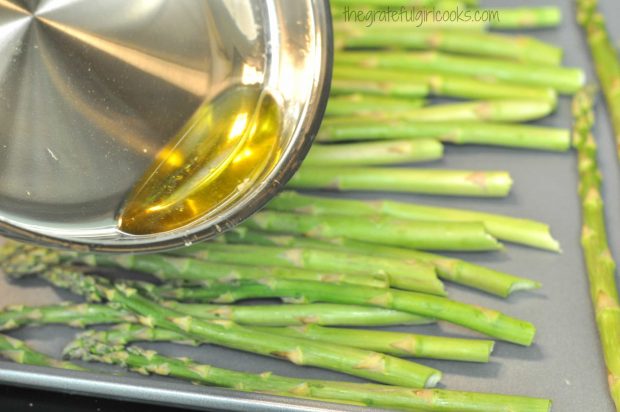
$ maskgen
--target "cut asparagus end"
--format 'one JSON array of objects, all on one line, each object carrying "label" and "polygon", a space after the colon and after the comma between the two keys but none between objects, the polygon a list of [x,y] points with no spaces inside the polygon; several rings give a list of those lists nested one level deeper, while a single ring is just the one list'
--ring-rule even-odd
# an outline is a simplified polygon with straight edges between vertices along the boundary
[{"label": "cut asparagus end", "polygon": [[441,372],[437,371],[429,376],[426,382],[425,387],[427,388],[431,388],[436,387],[436,386],[439,382],[440,381],[442,376]]},{"label": "cut asparagus end", "polygon": [[540,282],[529,280],[524,280],[522,281],[514,282],[508,291],[508,295],[509,295],[516,291],[531,290],[539,289],[543,286]]}]

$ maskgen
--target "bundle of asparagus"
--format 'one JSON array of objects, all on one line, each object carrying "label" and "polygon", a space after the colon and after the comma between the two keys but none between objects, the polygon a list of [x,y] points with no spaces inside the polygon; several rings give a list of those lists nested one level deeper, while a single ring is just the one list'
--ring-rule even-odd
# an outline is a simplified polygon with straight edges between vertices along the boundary
[{"label": "bundle of asparagus", "polygon": [[[336,49],[332,99],[327,108],[327,116],[318,135],[318,142],[399,139],[392,147],[379,142],[324,146],[315,145],[307,162],[289,183],[289,187],[300,189],[329,189],[343,191],[389,191],[440,195],[505,197],[513,182],[507,172],[476,170],[408,170],[376,167],[383,165],[435,160],[441,157],[442,151],[438,146],[429,149],[428,138],[456,144],[481,144],[542,150],[565,151],[570,148],[569,130],[514,124],[543,118],[554,111],[558,93],[573,94],[584,84],[584,74],[581,69],[561,67],[562,49],[530,37],[518,37],[484,32],[481,25],[446,24],[442,27],[436,22],[426,21],[419,27],[412,23],[374,24],[364,26],[356,23],[348,1],[331,4],[335,17]],[[505,28],[554,26],[559,23],[560,14],[557,8],[498,9],[499,17],[490,26]],[[389,7],[402,8],[402,2],[379,1],[356,3],[357,10],[366,8],[369,14]],[[425,1],[404,4],[424,8],[463,8],[461,3]],[[425,96],[473,99],[477,101],[425,105]],[[423,140],[424,147],[405,146],[404,139]],[[377,156],[368,155],[376,150]]]},{"label": "bundle of asparagus", "polygon": [[502,410],[523,411],[549,411],[550,401],[543,399],[490,394],[459,392],[436,389],[427,389],[413,390],[411,388],[385,385],[313,380],[284,377],[267,372],[260,374],[253,374],[228,370],[194,362],[188,359],[177,359],[163,356],[154,351],[133,346],[126,348],[115,343],[119,341],[130,342],[144,339],[145,334],[157,335],[160,330],[150,330],[139,327],[125,327],[106,333],[88,333],[80,337],[66,349],[67,355],[74,358],[124,366],[141,373],[176,377],[195,382],[247,391],[259,392],[287,396],[309,398],[368,406],[421,411],[498,411]]},{"label": "bundle of asparagus", "polygon": [[412,264],[426,263],[434,267],[438,276],[442,279],[474,288],[505,298],[515,291],[536,289],[541,286],[539,282],[497,271],[461,260],[413,250],[380,245],[343,238],[318,239],[267,233],[239,228],[225,234],[221,241],[232,244],[241,244],[288,247],[294,247],[304,249],[324,249],[329,250],[335,247],[352,254],[369,255],[373,258],[386,258],[399,259]]},{"label": "bundle of asparagus", "polygon": [[[135,346],[125,347],[129,343],[140,341],[166,341],[178,339],[186,339],[185,335],[167,330],[127,324],[122,324],[107,332],[88,332],[80,336],[65,349],[65,355],[75,359],[120,365],[140,373],[175,377],[193,382],[245,391],[256,392],[292,397],[308,398],[340,403],[406,410],[429,411],[474,411],[491,412],[504,410],[548,412],[552,404],[549,400],[516,396],[451,391],[436,389],[412,389],[408,387],[292,378],[275,375],[269,372],[254,374],[234,371],[197,363],[187,359],[165,357],[151,350],[145,350]],[[0,356],[10,359],[18,363],[83,371],[82,367],[70,362],[59,361],[34,350],[23,342],[5,335],[0,335]]]},{"label": "bundle of asparagus", "polygon": [[[173,284],[147,288],[144,283],[127,284],[120,282],[113,284],[103,278],[87,274],[97,268],[83,266],[79,268],[64,266],[51,251],[35,247],[12,244],[3,248],[2,270],[17,278],[34,272],[57,286],[69,289],[83,296],[94,304],[50,306],[37,308],[11,307],[1,313],[2,330],[10,330],[26,325],[61,323],[77,326],[107,323],[140,322],[144,327],[130,325],[103,332],[91,332],[87,335],[99,341],[121,346],[136,341],[159,341],[198,344],[207,342],[285,359],[298,364],[318,366],[389,384],[417,387],[434,386],[440,378],[439,371],[391,356],[412,356],[480,362],[487,362],[493,346],[493,341],[435,337],[393,332],[366,332],[344,329],[326,329],[308,324],[301,328],[285,329],[273,327],[245,326],[221,319],[233,309],[208,307],[171,302],[158,303],[155,299],[202,290],[201,299],[218,301],[240,299],[243,295],[257,297],[298,297],[301,292],[313,300],[326,302],[359,303],[379,324],[420,322],[419,314],[432,315],[461,324],[499,338],[526,345],[532,342],[534,331],[532,325],[490,310],[426,295],[367,287],[347,288],[349,297],[337,292],[343,289],[337,285],[313,281],[294,281],[277,278],[210,285],[201,288],[177,289]],[[525,398],[497,397],[503,401],[502,408],[520,399],[548,411],[549,402]],[[93,360],[86,355],[96,350],[96,344],[84,345],[83,338],[69,347],[69,353],[75,353],[75,347],[81,348],[81,358]],[[456,410],[461,394],[447,391],[445,395],[445,410]],[[272,317],[271,321],[262,319],[254,324],[287,323]],[[339,306],[329,308],[332,323]],[[208,314],[225,314],[213,321]],[[433,402],[429,406],[430,411],[440,407]],[[116,347],[115,353],[126,353],[125,349]],[[402,309],[402,312],[388,311],[382,308]],[[61,363],[52,363],[57,367],[72,367]],[[352,317],[349,312],[340,323]],[[356,306],[348,306],[348,311],[356,310]],[[152,373],[162,369],[153,366]],[[105,307],[97,302],[110,302]]]},{"label": "bundle of asparagus", "polygon": [[[7,332],[21,327],[48,324],[65,324],[76,327],[105,324],[118,324],[113,329],[88,331],[69,346],[65,353],[77,359],[117,364],[147,373],[168,375],[196,381],[195,375],[203,376],[198,381],[226,387],[284,395],[309,397],[335,402],[356,403],[364,396],[362,404],[418,410],[423,398],[423,410],[461,411],[466,410],[498,411],[503,410],[549,410],[550,402],[542,399],[438,390],[412,391],[403,387],[421,388],[434,386],[442,376],[439,371],[398,357],[421,357],[472,362],[488,362],[495,342],[489,340],[450,338],[399,332],[375,331],[318,326],[414,324],[427,323],[436,318],[456,323],[496,338],[523,345],[531,344],[535,331],[533,325],[491,310],[425,294],[400,291],[396,289],[349,285],[343,289],[340,284],[326,281],[289,279],[284,276],[248,280],[212,278],[195,289],[197,272],[190,276],[192,283],[182,282],[185,269],[199,261],[173,265],[170,256],[131,256],[113,257],[57,252],[32,246],[9,243],[2,247],[0,269],[17,279],[34,273],[58,287],[69,289],[92,303],[55,305],[40,307],[12,306],[0,312],[0,330]],[[171,342],[190,345],[215,344],[275,357],[301,365],[310,365],[330,369],[393,386],[298,380],[270,375],[264,377],[199,365],[189,360],[178,360],[126,346],[137,341]],[[81,366],[53,360],[32,350],[20,342],[6,338],[7,350],[0,342],[0,355],[21,362],[81,370]],[[153,271],[166,282],[159,285],[144,282],[109,280],[93,274],[100,270],[101,265],[119,265]],[[326,303],[314,303],[298,305],[230,306],[182,303],[186,300],[219,303],[248,298],[272,297]],[[341,393],[328,395],[333,390]]]}]

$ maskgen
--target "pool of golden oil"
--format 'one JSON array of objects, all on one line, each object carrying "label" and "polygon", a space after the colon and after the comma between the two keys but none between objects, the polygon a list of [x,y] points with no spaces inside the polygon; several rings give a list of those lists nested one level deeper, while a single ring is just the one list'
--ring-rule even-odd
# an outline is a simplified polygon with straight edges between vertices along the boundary
[{"label": "pool of golden oil", "polygon": [[281,109],[272,95],[257,86],[237,86],[227,90],[199,108],[184,126],[157,155],[154,161],[129,193],[118,214],[118,228],[125,233],[139,235],[160,233],[184,227],[209,215],[223,205],[237,198],[274,166],[280,156],[279,141],[281,126]]}]

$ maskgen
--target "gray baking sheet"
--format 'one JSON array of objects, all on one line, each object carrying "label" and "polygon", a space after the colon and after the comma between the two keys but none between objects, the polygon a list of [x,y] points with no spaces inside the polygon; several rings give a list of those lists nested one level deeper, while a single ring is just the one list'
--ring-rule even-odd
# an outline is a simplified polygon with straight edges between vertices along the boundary
[{"label": "gray baking sheet", "polygon": [[[508,198],[499,200],[447,198],[416,196],[388,196],[397,199],[446,206],[469,208],[542,220],[549,223],[564,252],[555,254],[509,244],[504,252],[457,255],[466,259],[508,272],[543,281],[543,289],[533,293],[518,293],[504,300],[449,284],[448,289],[452,298],[488,306],[534,322],[538,328],[535,344],[529,348],[498,342],[490,364],[477,364],[424,360],[419,362],[441,369],[444,373],[441,387],[461,390],[518,394],[552,398],[555,411],[612,411],[613,407],[607,392],[606,377],[588,292],[588,285],[580,249],[580,215],[577,194],[576,160],[574,155],[477,147],[447,147],[445,160],[428,166],[436,168],[473,168],[509,170],[515,179],[514,189]],[[109,368],[100,368],[101,374],[88,375],[21,366],[0,362],[0,381],[64,391],[96,394],[123,399],[149,400],[155,403],[235,410],[355,410],[359,408],[338,406],[195,386],[163,378],[143,377]],[[149,346],[173,356],[187,356],[222,367],[257,372],[269,370],[279,374],[310,378],[355,379],[327,371],[294,366],[285,362],[212,346],[193,348],[159,344]],[[611,131],[603,104],[598,104],[596,134],[600,146],[600,156],[605,179],[604,188],[610,240],[615,257],[620,259],[620,180]],[[564,22],[560,29],[535,31],[535,36],[562,46],[566,51],[565,64],[584,67],[592,80],[592,70],[583,38],[574,20],[573,1],[554,2],[563,8]],[[22,303],[36,305],[57,302],[72,296],[34,280],[14,285],[0,278],[0,305]],[[45,327],[20,330],[12,335],[26,340],[39,350],[56,357],[75,332],[71,328]],[[461,328],[441,323],[433,326],[390,328],[392,329],[453,336],[478,336]],[[620,10],[614,0],[601,0],[601,6],[614,39],[620,39]],[[567,128],[570,124],[570,99],[563,97],[555,114],[539,123]],[[483,3],[489,7],[555,4],[549,1],[518,2],[490,0]],[[120,375],[110,375],[113,370]]]}]

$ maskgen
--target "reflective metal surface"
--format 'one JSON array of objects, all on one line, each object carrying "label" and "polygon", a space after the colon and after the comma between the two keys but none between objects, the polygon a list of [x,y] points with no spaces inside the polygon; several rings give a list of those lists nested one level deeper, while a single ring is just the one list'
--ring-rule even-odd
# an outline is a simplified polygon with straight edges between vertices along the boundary
[{"label": "reflective metal surface", "polygon": [[[324,109],[331,64],[331,39],[326,4],[318,0],[0,0],[0,189],[0,230],[13,236],[49,244],[105,250],[150,250],[193,242],[233,225],[260,207],[290,177],[307,151]],[[130,236],[117,230],[115,217],[123,198],[152,162],[157,153],[183,126],[200,105],[227,89],[240,84],[259,84],[277,99],[284,116],[279,144],[283,156],[272,170],[266,170],[259,183],[244,189],[238,198],[196,223],[161,235]]]}]

